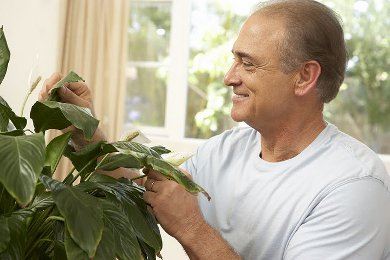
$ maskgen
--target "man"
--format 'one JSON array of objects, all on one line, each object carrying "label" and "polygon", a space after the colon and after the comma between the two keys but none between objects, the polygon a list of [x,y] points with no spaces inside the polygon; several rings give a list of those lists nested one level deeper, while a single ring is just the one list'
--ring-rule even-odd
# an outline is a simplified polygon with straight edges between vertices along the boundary
[{"label": "man", "polygon": [[[341,132],[334,126],[324,121],[322,113],[324,104],[331,101],[335,97],[344,78],[346,53],[342,29],[334,13],[322,4],[309,0],[288,0],[271,2],[262,6],[250,16],[244,24],[233,47],[234,63],[225,78],[225,84],[233,88],[233,105],[231,116],[236,121],[242,121],[251,127],[238,127],[212,138],[199,148],[196,154],[183,165],[195,181],[208,191],[212,198],[210,202],[201,196],[197,198],[187,192],[180,186],[154,171],[149,171],[144,197],[162,227],[182,244],[191,259],[390,259],[390,180],[379,158],[363,144]],[[68,98],[79,98],[74,87],[73,91],[63,90],[64,102]]]}]

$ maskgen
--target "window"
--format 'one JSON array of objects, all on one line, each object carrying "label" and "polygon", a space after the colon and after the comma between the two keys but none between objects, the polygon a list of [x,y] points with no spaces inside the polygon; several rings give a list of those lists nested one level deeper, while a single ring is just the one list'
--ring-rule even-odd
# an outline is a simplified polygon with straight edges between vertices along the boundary
[{"label": "window", "polygon": [[[259,1],[255,0],[238,1],[230,0],[131,0],[129,31],[129,54],[127,71],[128,86],[126,122],[139,125],[149,134],[179,139],[184,138],[208,138],[236,125],[230,118],[230,90],[223,85],[223,76],[232,62],[230,51],[240,26],[252,8]],[[387,27],[390,21],[386,14],[390,11],[390,4],[382,0],[374,0],[370,1],[358,0],[348,2],[333,0],[321,0],[337,12],[343,19],[346,40],[350,57],[345,81],[337,98],[325,107],[324,113],[327,120],[335,124],[343,131],[361,140],[380,153],[390,153],[390,84],[388,72],[390,52]]]}]

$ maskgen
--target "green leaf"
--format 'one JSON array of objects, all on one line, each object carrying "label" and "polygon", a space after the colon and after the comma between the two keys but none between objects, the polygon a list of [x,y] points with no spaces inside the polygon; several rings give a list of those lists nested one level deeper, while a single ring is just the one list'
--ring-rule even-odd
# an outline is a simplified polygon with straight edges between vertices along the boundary
[{"label": "green leaf", "polygon": [[75,73],[76,72],[70,71],[67,76],[60,80],[50,92],[50,97],[49,95],[48,101],[60,101],[60,99],[57,92],[59,88],[63,87],[66,83],[76,82],[81,81],[85,81],[80,76]]},{"label": "green leaf", "polygon": [[122,213],[120,208],[116,206],[111,202],[106,200],[101,200],[104,214],[104,221],[105,225],[108,229],[113,231],[114,235],[115,251],[115,255],[120,259],[125,260],[142,259],[142,254],[136,237],[132,229],[128,218]]},{"label": "green leaf", "polygon": [[82,131],[87,140],[91,139],[98,126],[99,121],[93,117],[89,109],[71,104],[52,101],[39,102],[38,100],[33,106],[31,110],[30,116],[33,121],[36,132],[44,131],[50,129],[57,129],[61,130],[71,125],[73,125],[78,129]]},{"label": "green leaf", "polygon": [[[129,222],[133,228],[136,236],[145,242],[152,247],[158,252],[162,249],[162,243],[161,238],[157,224],[154,218],[147,209],[145,203],[142,198],[142,192],[137,188],[132,185],[131,182],[123,183],[118,181],[114,182],[106,182],[100,181],[99,184],[101,189],[115,196],[122,208],[123,212],[126,216]],[[97,175],[91,180],[96,180],[104,178]]]},{"label": "green leaf", "polygon": [[186,176],[185,174],[175,167],[161,159],[156,158],[151,156],[148,156],[146,160],[147,162],[148,167],[150,167],[159,172],[169,179],[176,181],[177,183],[182,185],[187,191],[193,194],[197,194],[200,192],[204,194],[208,199],[209,200],[211,199],[208,193],[201,187]]},{"label": "green leaf", "polygon": [[158,153],[161,157],[162,154],[166,154],[171,152],[172,151],[168,149],[163,146],[154,146],[152,147],[151,148],[151,149]]},{"label": "green leaf", "polygon": [[69,233],[67,229],[65,232],[65,241],[64,241],[67,258],[70,260],[83,260],[83,259],[87,260],[89,259],[88,254],[79,247],[72,238]]},{"label": "green leaf", "polygon": [[26,246],[27,229],[25,219],[23,216],[15,213],[8,217],[7,220],[9,230],[10,234],[10,241],[7,248],[2,252],[0,254],[0,259],[24,259],[24,257]]},{"label": "green leaf", "polygon": [[52,174],[54,173],[63,154],[65,150],[72,135],[72,134],[73,133],[70,132],[63,134],[55,138],[48,144],[46,148],[45,163],[44,165],[50,167],[50,173]]},{"label": "green leaf", "polygon": [[102,237],[103,229],[103,211],[98,200],[92,196],[76,189],[72,187],[67,187],[53,193],[53,198],[61,214],[65,219],[66,226],[72,239],[77,243],[80,248],[87,252],[88,256],[92,257],[95,255],[97,247]]},{"label": "green leaf", "polygon": [[5,132],[0,133],[0,135],[15,136],[20,136],[25,135],[24,131],[22,130],[11,130],[13,131]]},{"label": "green leaf", "polygon": [[157,158],[161,158],[160,154],[155,151],[152,149],[144,145],[134,142],[118,141],[110,144],[114,147],[115,147],[118,152],[126,154],[126,153],[130,153],[132,154],[137,153],[152,156]]},{"label": "green leaf", "polygon": [[4,78],[7,71],[8,65],[10,58],[10,53],[4,33],[3,28],[2,26],[0,29],[0,84],[1,84]]},{"label": "green leaf", "polygon": [[7,218],[0,216],[0,253],[4,251],[7,248],[10,241],[10,232],[8,227]]},{"label": "green leaf", "polygon": [[2,164],[0,168],[0,181],[11,195],[21,204],[27,204],[33,197],[37,180],[42,170],[45,156],[45,142],[43,133],[36,134],[25,136],[8,136],[0,135],[0,158],[2,158]]},{"label": "green leaf", "polygon": [[[93,159],[104,154],[102,151],[104,143],[106,143],[102,141],[100,141],[100,142],[88,144],[88,145],[84,147],[80,150],[76,152],[73,152],[71,147],[70,147],[65,151],[64,155],[71,160],[76,169],[79,171],[82,169]],[[91,166],[91,170],[93,170],[96,166],[96,164]]]},{"label": "green leaf", "polygon": [[134,168],[139,169],[143,167],[143,165],[141,161],[134,156],[130,154],[113,154],[115,155],[110,155],[106,157],[101,161],[99,163],[96,169],[97,170],[111,171],[121,167],[128,168]]},{"label": "green leaf", "polygon": [[94,260],[100,260],[98,259],[104,260],[115,259],[116,248],[115,239],[115,235],[112,229],[107,228],[108,224],[106,218],[104,218],[105,227],[104,228],[102,238],[97,249],[96,254],[94,258]]},{"label": "green leaf", "polygon": [[57,192],[61,190],[66,188],[66,185],[61,182],[60,182],[49,177],[44,175],[43,175],[39,177],[44,186],[49,190],[54,191],[52,192]]},{"label": "green leaf", "polygon": [[14,207],[16,203],[15,199],[9,194],[2,184],[0,184],[0,214],[4,214],[11,213],[14,211]]},{"label": "green leaf", "polygon": [[9,121],[11,121],[16,128],[20,130],[24,129],[27,123],[27,122],[26,118],[22,117],[18,117],[12,110],[6,101],[1,97],[0,98],[0,131],[2,132],[7,131]]},{"label": "green leaf", "polygon": [[156,253],[160,253],[158,252],[157,252],[151,247],[147,244],[141,240],[138,240],[139,243],[144,256],[144,259],[151,260],[155,260],[156,258]]}]

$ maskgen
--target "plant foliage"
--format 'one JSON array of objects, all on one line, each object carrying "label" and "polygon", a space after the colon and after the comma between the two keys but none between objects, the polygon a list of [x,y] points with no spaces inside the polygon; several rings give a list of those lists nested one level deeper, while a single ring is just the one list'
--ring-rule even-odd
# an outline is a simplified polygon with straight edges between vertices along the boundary
[{"label": "plant foliage", "polygon": [[[64,133],[46,144],[44,136],[45,131],[51,129],[63,129],[71,125],[83,132],[86,139],[91,139],[99,123],[86,108],[60,102],[56,91],[68,83],[83,80],[76,73],[70,72],[65,78],[58,82],[47,101],[34,103],[30,115],[34,125],[34,133],[26,128],[26,118],[16,116],[5,100],[0,97],[0,156],[1,160],[0,177],[0,259],[155,259],[163,246],[156,220],[148,210],[143,198],[144,189],[128,179],[115,179],[102,174],[102,170],[114,170],[120,167],[139,169],[146,167],[157,170],[170,179],[182,185],[190,192],[194,194],[201,192],[208,196],[202,188],[193,182],[175,166],[164,160],[161,155],[171,152],[162,146],[150,147],[130,141],[106,142],[91,143],[77,152],[69,143],[72,136],[71,132]],[[51,178],[63,156],[69,157],[76,169],[76,173],[70,172],[62,182]],[[2,27],[0,33],[0,84],[5,75],[10,55]],[[81,178],[79,184],[72,185],[77,178]]]}]

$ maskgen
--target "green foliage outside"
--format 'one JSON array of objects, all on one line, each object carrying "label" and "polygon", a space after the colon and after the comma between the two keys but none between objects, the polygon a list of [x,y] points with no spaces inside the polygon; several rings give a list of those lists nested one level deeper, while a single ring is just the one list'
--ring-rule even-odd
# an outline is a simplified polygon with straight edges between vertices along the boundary
[{"label": "green foliage outside", "polygon": [[[390,32],[390,5],[388,1],[376,0],[358,1],[352,0],[342,1],[330,0],[322,1],[335,10],[342,17],[349,56],[349,64],[345,81],[337,98],[325,107],[325,115],[327,120],[337,125],[342,130],[363,141],[376,151],[382,153],[390,153],[390,82],[389,78],[390,58],[389,38]],[[186,133],[186,137],[207,138],[230,128],[232,124],[229,117],[230,107],[230,96],[223,84],[223,76],[232,62],[230,52],[232,44],[245,17],[234,13],[235,9],[223,4],[219,1],[208,1],[208,10],[210,17],[218,17],[220,27],[206,30],[202,38],[202,43],[199,47],[191,49],[191,57],[189,67],[189,88]]]}]

